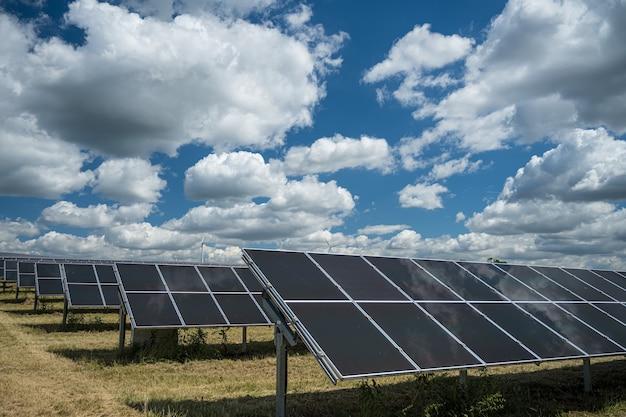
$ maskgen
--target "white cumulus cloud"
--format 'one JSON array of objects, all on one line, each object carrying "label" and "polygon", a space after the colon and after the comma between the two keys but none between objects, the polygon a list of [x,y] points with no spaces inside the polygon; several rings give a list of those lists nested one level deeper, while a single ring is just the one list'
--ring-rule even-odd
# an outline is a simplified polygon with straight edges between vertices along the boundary
[{"label": "white cumulus cloud", "polygon": [[261,196],[269,196],[277,189],[285,184],[287,180],[282,172],[274,169],[266,163],[262,154],[240,151],[231,153],[211,154],[200,160],[186,171],[185,178],[185,191],[188,197],[195,200],[220,200],[236,198],[236,199]]},{"label": "white cumulus cloud", "polygon": [[107,160],[100,165],[95,171],[95,177],[93,181],[93,191],[102,195],[107,198],[124,203],[140,203],[138,202],[151,203],[155,202],[160,198],[161,192],[166,185],[166,181],[159,177],[161,166],[150,165],[150,162],[139,158],[121,158]]},{"label": "white cumulus cloud", "polygon": [[111,206],[104,204],[90,205],[86,207],[80,207],[73,203],[68,201],[59,201],[53,205],[44,209],[41,215],[41,219],[46,223],[63,225],[82,228],[101,228],[141,221],[149,215],[152,210],[153,206],[147,203],[139,203],[126,206]]},{"label": "white cumulus cloud", "polygon": [[[512,143],[523,144],[530,143],[560,134],[565,129],[604,126],[620,134],[626,132],[626,81],[623,63],[626,57],[623,41],[626,36],[626,2],[616,0],[597,3],[586,0],[510,0],[501,14],[494,19],[487,29],[485,40],[474,48],[465,59],[465,67],[460,86],[453,85],[442,95],[425,96],[410,105],[415,106],[414,118],[432,118],[436,125],[412,140],[406,141],[401,151],[405,165],[412,165],[428,145],[443,141],[451,143],[464,151],[479,152],[503,148]],[[414,70],[419,72],[421,63],[413,63]]]},{"label": "white cumulus cloud", "polygon": [[393,165],[393,159],[392,150],[385,139],[366,136],[362,136],[358,139],[350,138],[338,134],[332,137],[324,137],[316,140],[309,146],[296,146],[289,148],[282,163],[278,162],[288,174],[292,175],[334,172],[348,168],[361,168],[380,171],[385,173],[390,171]]},{"label": "white cumulus cloud", "polygon": [[406,229],[410,229],[410,226],[405,224],[383,224],[379,225],[369,225],[359,229],[358,232],[359,234],[368,235],[385,235],[397,232]]},{"label": "white cumulus cloud", "polygon": [[53,199],[72,192],[82,190],[94,176],[91,171],[83,169],[83,165],[88,159],[88,155],[80,150],[77,146],[69,144],[50,136],[37,127],[35,120],[31,117],[25,116],[4,119],[0,118],[0,195],[39,197]]},{"label": "white cumulus cloud", "polygon": [[419,183],[405,186],[398,194],[401,207],[408,208],[423,208],[429,210],[443,208],[442,195],[449,192],[445,186],[435,183],[433,184]]},{"label": "white cumulus cloud", "polygon": [[284,34],[277,26],[256,24],[240,19],[224,19],[210,13],[196,15],[182,14],[169,21],[142,17],[122,7],[94,0],[78,0],[70,4],[66,18],[67,24],[77,26],[85,31],[85,43],[76,47],[58,38],[38,39],[31,29],[4,14],[0,15],[0,33],[6,41],[2,45],[3,67],[0,83],[0,118],[25,113],[34,117],[38,126],[49,135],[104,154],[120,157],[138,156],[145,157],[158,151],[173,155],[180,145],[196,141],[220,149],[231,149],[244,146],[269,147],[281,144],[287,132],[293,128],[311,125],[313,108],[325,96],[324,75],[342,63],[336,53],[345,38],[344,34],[326,35],[320,25]]}]

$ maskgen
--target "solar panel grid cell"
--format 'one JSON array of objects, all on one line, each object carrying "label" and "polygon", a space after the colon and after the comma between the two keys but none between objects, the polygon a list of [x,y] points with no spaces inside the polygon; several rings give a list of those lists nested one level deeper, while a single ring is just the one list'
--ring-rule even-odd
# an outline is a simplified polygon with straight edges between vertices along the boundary
[{"label": "solar panel grid cell", "polygon": [[609,281],[589,270],[573,269],[567,269],[564,270],[582,281],[586,284],[610,298],[611,300],[618,301],[626,301],[626,291]]},{"label": "solar panel grid cell", "polygon": [[67,283],[89,283],[96,284],[97,282],[96,276],[92,265],[72,264],[65,264],[64,267],[66,279]]},{"label": "solar panel grid cell", "polygon": [[534,267],[532,268],[553,282],[560,286],[570,294],[563,296],[549,296],[548,299],[559,301],[579,301],[583,300],[596,301],[612,301],[609,297],[601,293],[570,274],[559,268],[551,267]]},{"label": "solar panel grid cell", "polygon": [[60,279],[61,277],[60,268],[58,264],[42,263],[36,263],[37,276],[40,278],[56,278]]},{"label": "solar panel grid cell", "polygon": [[246,290],[231,268],[221,267],[197,267],[209,288],[212,292],[245,292]]},{"label": "solar panel grid cell", "polygon": [[101,283],[113,284],[117,285],[117,281],[112,265],[95,265],[96,272],[98,277],[98,281]]},{"label": "solar panel grid cell", "polygon": [[568,314],[556,305],[552,304],[543,304],[529,303],[527,304],[520,304],[525,310],[529,312],[551,328],[554,329],[588,354],[601,354],[618,353],[622,351],[619,347],[579,320],[575,316]]},{"label": "solar panel grid cell", "polygon": [[413,300],[461,300],[456,295],[409,259],[399,259],[368,256],[364,258],[399,287]]},{"label": "solar panel grid cell", "polygon": [[62,283],[61,279],[37,279],[37,296],[62,296],[64,295]]},{"label": "solar panel grid cell", "polygon": [[119,289],[117,285],[101,285],[101,291],[105,301],[105,305],[108,307],[118,308],[120,304]]},{"label": "solar panel grid cell", "polygon": [[486,264],[462,262],[458,264],[497,290],[509,299],[516,301],[541,301],[545,300],[540,294],[526,286],[522,283],[494,265]]},{"label": "solar panel grid cell", "polygon": [[417,260],[417,263],[439,280],[450,288],[466,300],[473,301],[502,301],[503,297],[499,296],[496,292],[470,274],[459,266],[452,262],[439,261]]},{"label": "solar panel grid cell", "polygon": [[5,280],[9,282],[16,282],[17,280],[17,271],[15,270],[7,270],[9,269],[5,270]]},{"label": "solar panel grid cell", "polygon": [[516,265],[498,264],[497,267],[506,272],[534,290],[548,300],[561,301],[579,301],[582,299],[552,280],[536,268],[531,268],[527,266]]},{"label": "solar panel grid cell", "polygon": [[343,255],[313,254],[311,256],[353,299],[362,300],[407,300],[404,296],[379,273],[360,257]]}]

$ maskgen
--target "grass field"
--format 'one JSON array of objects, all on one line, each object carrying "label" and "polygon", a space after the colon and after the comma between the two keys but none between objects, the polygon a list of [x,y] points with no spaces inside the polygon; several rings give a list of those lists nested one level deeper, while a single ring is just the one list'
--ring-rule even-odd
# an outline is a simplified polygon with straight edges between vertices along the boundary
[{"label": "grass field", "polygon": [[[247,332],[251,340],[248,353],[240,354],[240,330],[192,332],[181,334],[181,348],[171,352],[138,352],[130,350],[120,357],[117,353],[117,315],[110,313],[72,314],[67,328],[61,328],[62,303],[44,303],[45,311],[32,313],[32,293],[23,294],[16,303],[13,292],[0,293],[0,416],[182,416],[272,416],[274,412],[275,365],[271,328],[252,328]],[[475,417],[508,416],[626,416],[626,360],[619,358],[594,360],[592,366],[594,390],[591,394],[583,394],[580,361],[494,368],[484,371],[471,371],[466,390],[459,388],[456,373],[427,376],[386,378],[375,381],[341,383],[335,386],[329,382],[311,355],[303,347],[290,350],[288,410],[290,416],[462,416]]]}]

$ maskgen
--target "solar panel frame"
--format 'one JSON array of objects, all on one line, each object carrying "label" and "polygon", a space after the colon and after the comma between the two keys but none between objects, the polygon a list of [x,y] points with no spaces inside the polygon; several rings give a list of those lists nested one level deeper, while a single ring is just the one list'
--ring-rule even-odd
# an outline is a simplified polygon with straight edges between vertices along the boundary
[{"label": "solar panel frame", "polygon": [[[143,330],[141,329],[159,330],[193,328],[243,327],[268,326],[273,325],[253,295],[260,295],[260,292],[250,291],[238,274],[236,269],[243,267],[240,265],[217,265],[182,263],[158,262],[150,263],[150,265],[154,265],[165,290],[154,291],[138,290],[125,290],[123,280],[115,262],[113,266],[119,284],[121,301],[133,329]],[[181,325],[142,325],[137,321],[127,294],[167,294],[169,299],[173,306]],[[224,323],[206,324],[200,324],[186,323],[174,297],[175,294],[209,294],[217,307],[224,320]],[[245,294],[249,295],[253,305],[259,310],[265,321],[264,323],[248,323],[244,324],[232,323],[224,312],[219,302],[215,296],[218,294]],[[160,266],[176,266],[181,267],[192,266],[204,285],[206,291],[172,291],[164,277],[161,270]],[[229,268],[233,273],[235,278],[245,291],[241,292],[218,292],[212,291],[200,271],[199,267]]]},{"label": "solar panel frame", "polygon": [[[17,264],[17,286],[20,290],[23,289],[35,289],[36,283],[35,262],[31,261],[19,261]],[[23,272],[22,270],[26,268],[26,267],[32,265],[33,272]],[[23,282],[26,278],[32,278],[32,286],[27,283]],[[30,270],[30,267],[27,268]]]},{"label": "solar panel frame", "polygon": [[[5,258],[2,260],[3,272],[2,277],[0,281],[5,283],[17,283],[17,262],[11,258]],[[9,279],[9,272],[16,279]]]},{"label": "solar panel frame", "polygon": [[[45,298],[58,298],[62,297],[65,298],[65,293],[63,285],[63,274],[61,270],[61,265],[57,263],[46,261],[42,262],[35,262],[35,291],[36,297],[40,299]],[[43,281],[58,281],[61,285],[59,293],[42,293],[40,286],[40,282]],[[40,276],[39,269],[39,265],[56,265],[58,269],[59,273],[59,277],[49,277],[44,274]]]},{"label": "solar panel frame", "polygon": [[[112,311],[119,310],[121,304],[113,305],[107,304],[102,290],[102,286],[117,287],[119,292],[119,284],[103,283],[100,282],[96,266],[108,266],[113,267],[113,264],[104,264],[98,263],[88,264],[91,268],[94,274],[96,281],[95,283],[89,282],[68,282],[66,271],[66,266],[79,265],[86,265],[83,263],[64,262],[61,266],[63,281],[63,286],[68,310],[83,310],[87,311],[92,310],[110,310]],[[70,286],[80,286],[97,287],[102,304],[82,304],[72,302]]]},{"label": "solar panel frame", "polygon": [[[342,375],[336,366],[303,325],[290,307],[290,302],[318,302],[322,300],[294,300],[284,299],[261,269],[255,264],[252,253],[257,249],[249,249],[243,248],[243,259],[262,285],[269,300],[286,318],[291,326],[295,329],[306,346],[310,350],[329,378],[335,382],[339,380],[410,373],[416,373],[412,371],[369,373],[361,375]],[[518,304],[529,304],[529,301],[514,301],[509,299],[500,291],[472,274],[479,280],[493,291],[503,297],[504,301],[490,301],[490,302],[515,306],[520,312],[533,319],[535,323],[547,329],[562,340],[575,348],[581,354],[569,356],[542,357],[533,353],[537,359],[528,361],[508,361],[497,363],[487,363],[476,365],[476,367],[501,365],[585,358],[620,355],[626,352],[589,354],[573,343],[554,329],[544,323],[537,317],[521,308]],[[541,297],[545,301],[534,301],[534,303],[553,305],[569,317],[573,318],[619,347],[619,344],[558,304],[573,303],[580,303],[587,304],[623,324],[625,323],[612,316],[590,301],[582,299],[570,290],[540,274],[551,282],[580,299],[576,301],[552,301],[543,294],[503,269],[499,268],[503,272]],[[387,278],[389,282],[396,286],[410,301],[383,301],[388,304],[399,303],[412,303],[417,305],[425,300],[414,301],[401,289],[394,282]],[[467,369],[475,366],[451,366],[453,367],[425,369],[429,371],[452,369]],[[497,328],[531,352],[526,346],[495,323],[492,322]],[[464,299],[460,301],[452,301],[430,300],[436,303],[458,303],[473,304]],[[410,258],[377,256],[377,257],[410,260],[419,266],[416,261]],[[324,300],[328,302],[350,303],[355,300]],[[292,251],[259,249],[259,251],[280,252],[298,252]],[[471,262],[492,265],[498,267],[498,264],[486,262]],[[609,302],[613,304],[625,305],[623,303]],[[526,267],[530,265],[512,264]],[[367,257],[361,256],[361,258],[367,261]],[[373,268],[378,270],[375,266],[370,263]],[[459,264],[455,261],[446,261],[454,263]],[[378,271],[381,275],[385,276],[382,272]],[[303,252],[308,254],[314,252]]]}]

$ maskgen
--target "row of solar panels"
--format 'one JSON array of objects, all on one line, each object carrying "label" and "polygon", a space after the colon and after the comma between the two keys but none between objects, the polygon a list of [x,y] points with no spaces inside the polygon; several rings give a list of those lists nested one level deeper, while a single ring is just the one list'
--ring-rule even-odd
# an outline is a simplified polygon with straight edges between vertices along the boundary
[{"label": "row of solar panels", "polygon": [[244,258],[253,272],[262,282],[274,305],[293,326],[331,378],[342,379],[457,368],[622,354],[626,352],[626,273],[615,271],[569,269],[515,265],[460,262],[244,249]]},{"label": "row of solar panels", "polygon": [[331,377],[339,379],[456,368],[621,354],[626,353],[626,278],[625,272],[530,266],[260,250],[244,250],[244,258],[250,268],[169,264],[60,264],[55,271],[51,262],[5,264],[5,275],[14,271],[20,284],[33,280],[39,291],[46,286],[55,287],[60,280],[68,301],[94,299],[108,305],[105,288],[117,288],[134,327],[163,328],[193,326],[269,324],[268,316],[260,308],[261,291],[265,290],[275,308],[283,314]]},{"label": "row of solar panels", "polygon": [[37,297],[65,297],[69,309],[119,308],[121,298],[134,328],[164,328],[268,325],[269,321],[259,306],[261,287],[246,267],[236,267],[174,264],[124,263],[100,264],[74,263],[53,263],[48,260],[33,262],[21,260],[4,260],[1,272],[5,280],[16,282],[19,288],[35,288]]}]

